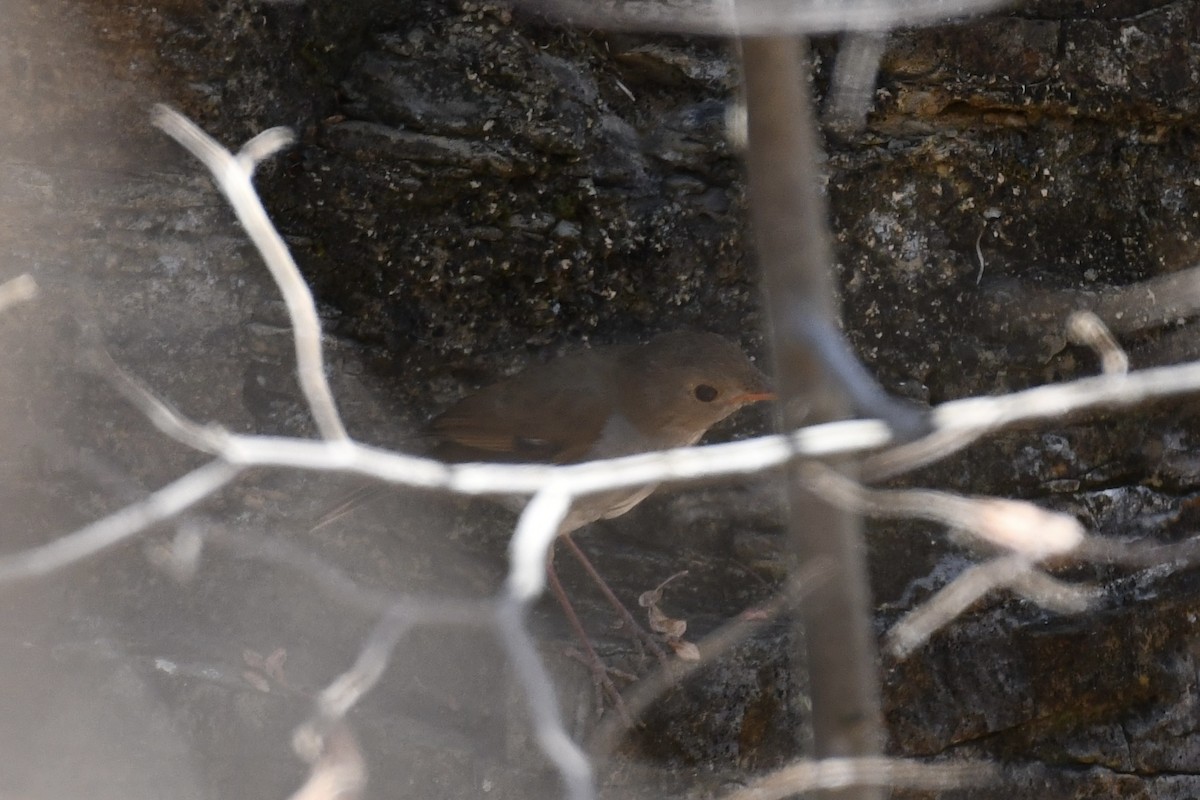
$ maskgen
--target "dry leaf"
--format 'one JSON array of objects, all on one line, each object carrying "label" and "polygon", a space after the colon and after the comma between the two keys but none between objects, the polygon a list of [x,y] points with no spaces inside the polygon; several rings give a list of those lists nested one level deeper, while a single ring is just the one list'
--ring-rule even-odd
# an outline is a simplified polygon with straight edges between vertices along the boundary
[{"label": "dry leaf", "polygon": [[683,570],[672,575],[660,583],[655,589],[642,593],[639,597],[638,602],[641,607],[646,608],[661,602],[664,588],[670,583],[677,579],[688,575],[688,570]]},{"label": "dry leaf", "polygon": [[268,656],[263,661],[261,668],[268,676],[281,684],[285,682],[285,678],[283,668],[287,658],[287,652],[285,648],[280,647],[275,650]]},{"label": "dry leaf", "polygon": [[648,620],[650,628],[655,632],[662,634],[670,639],[678,639],[686,632],[687,626],[686,621],[668,617],[655,605],[651,605],[648,611]]},{"label": "dry leaf", "polygon": [[661,587],[653,590],[647,591],[640,594],[638,598],[638,603],[640,607],[647,608],[654,606],[661,601],[662,597]]},{"label": "dry leaf", "polygon": [[701,660],[701,654],[698,647],[694,644],[690,642],[681,640],[669,640],[667,643],[682,661],[697,662]]},{"label": "dry leaf", "polygon": [[270,693],[270,685],[266,678],[259,673],[248,670],[242,673],[243,678],[252,686],[259,691],[266,693]]}]

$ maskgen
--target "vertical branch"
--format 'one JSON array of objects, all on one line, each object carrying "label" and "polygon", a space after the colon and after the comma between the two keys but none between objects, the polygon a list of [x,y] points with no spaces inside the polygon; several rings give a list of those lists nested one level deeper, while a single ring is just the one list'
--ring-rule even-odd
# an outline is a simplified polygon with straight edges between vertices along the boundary
[{"label": "vertical branch", "polygon": [[[844,343],[814,347],[814,338],[838,337],[827,205],[819,189],[817,133],[807,75],[804,42],[788,37],[749,38],[742,42],[749,123],[749,173],[752,215],[772,329],[785,422],[791,428],[798,424],[794,401],[804,395],[819,422],[846,416],[850,407],[824,365],[831,348],[846,350]],[[871,604],[860,518],[832,507],[793,478],[790,482],[791,538],[800,560],[828,559],[835,576],[815,587],[801,610],[811,680],[815,745],[817,758],[877,755],[882,748],[882,732],[876,649],[871,623]],[[839,793],[840,798],[879,798],[879,789],[858,787]]]}]

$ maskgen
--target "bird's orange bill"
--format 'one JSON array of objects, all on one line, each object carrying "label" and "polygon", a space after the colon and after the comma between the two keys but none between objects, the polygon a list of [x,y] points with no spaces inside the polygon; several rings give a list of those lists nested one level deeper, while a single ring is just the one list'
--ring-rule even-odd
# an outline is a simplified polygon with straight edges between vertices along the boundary
[{"label": "bird's orange bill", "polygon": [[764,392],[745,393],[737,396],[735,399],[739,404],[750,404],[759,402],[775,400],[778,396],[776,392],[770,391]]}]

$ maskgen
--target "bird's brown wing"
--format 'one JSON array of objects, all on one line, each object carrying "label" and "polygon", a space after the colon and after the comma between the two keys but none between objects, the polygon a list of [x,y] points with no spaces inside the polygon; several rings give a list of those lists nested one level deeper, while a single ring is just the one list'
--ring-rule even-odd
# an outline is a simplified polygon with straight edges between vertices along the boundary
[{"label": "bird's brown wing", "polygon": [[613,409],[611,381],[607,379],[605,361],[581,352],[575,356],[528,369],[514,377],[488,387],[463,399],[429,423],[428,433],[433,442],[430,454],[447,461],[478,461],[568,463],[583,459],[598,439]]}]

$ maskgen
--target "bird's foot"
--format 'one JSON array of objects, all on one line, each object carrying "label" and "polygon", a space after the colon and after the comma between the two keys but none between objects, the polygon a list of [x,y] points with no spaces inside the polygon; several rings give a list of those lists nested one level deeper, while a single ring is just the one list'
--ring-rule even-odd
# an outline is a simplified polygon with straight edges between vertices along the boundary
[{"label": "bird's foot", "polygon": [[593,649],[586,653],[568,647],[564,652],[569,657],[583,664],[591,673],[596,706],[596,713],[598,717],[603,715],[605,708],[605,698],[607,697],[616,713],[621,716],[623,723],[628,727],[632,727],[634,723],[621,694],[613,681],[614,677],[631,683],[637,680],[636,675],[605,664]]},{"label": "bird's foot", "polygon": [[663,669],[669,669],[671,664],[670,659],[663,647],[660,639],[640,625],[626,609],[625,614],[613,625],[613,629],[627,636],[632,640],[637,651],[637,656],[640,662],[644,662],[648,655],[647,651],[655,657]]},{"label": "bird's foot", "polygon": [[569,535],[559,537],[568,547],[616,613],[620,621],[620,626],[634,641],[639,649],[639,657],[644,659],[646,649],[653,653],[664,669],[670,669],[670,660],[659,641],[653,635],[640,625],[626,606],[615,594],[588,558]]}]

